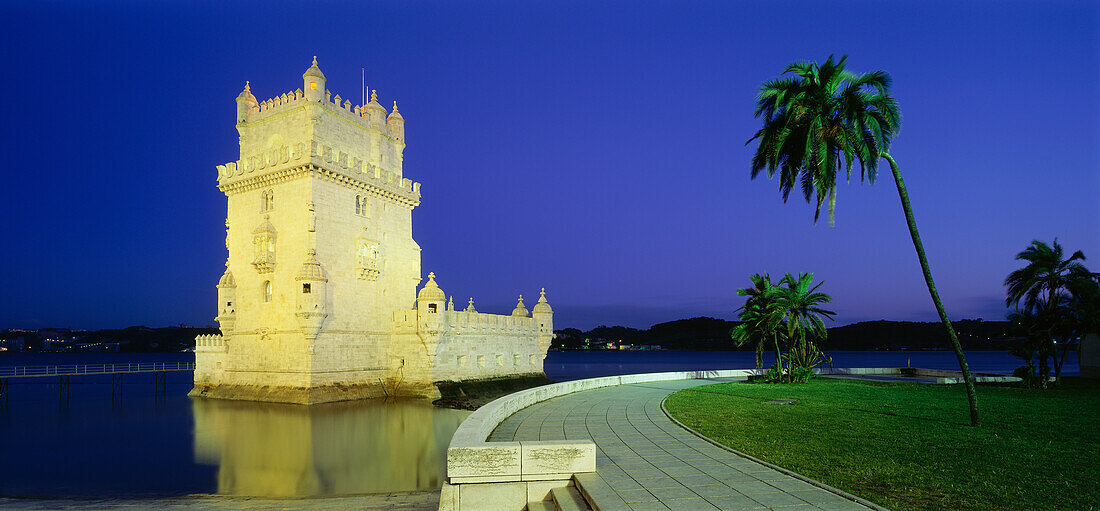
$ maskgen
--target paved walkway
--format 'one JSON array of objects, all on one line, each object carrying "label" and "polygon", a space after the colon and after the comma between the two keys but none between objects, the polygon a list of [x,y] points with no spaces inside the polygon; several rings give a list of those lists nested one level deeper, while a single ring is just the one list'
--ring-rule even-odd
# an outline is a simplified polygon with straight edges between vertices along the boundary
[{"label": "paved walkway", "polygon": [[633,511],[666,510],[704,511],[711,510],[777,509],[786,511],[817,510],[867,510],[864,506],[716,446],[698,437],[669,420],[660,408],[664,398],[676,390],[728,380],[679,380],[608,387],[566,395],[539,403],[518,412],[504,421],[490,436],[489,441],[592,439],[597,445],[597,473]]}]

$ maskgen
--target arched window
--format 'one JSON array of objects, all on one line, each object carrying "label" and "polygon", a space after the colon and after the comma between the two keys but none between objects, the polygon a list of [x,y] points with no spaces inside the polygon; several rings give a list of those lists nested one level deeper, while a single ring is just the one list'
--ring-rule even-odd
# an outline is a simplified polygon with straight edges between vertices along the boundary
[{"label": "arched window", "polygon": [[370,212],[369,204],[369,200],[366,196],[362,196],[356,195],[356,206],[355,210],[357,215],[362,216],[369,216]]},{"label": "arched window", "polygon": [[262,297],[264,302],[270,302],[272,298],[272,283],[269,279],[263,282],[263,287],[262,291],[263,293]]},{"label": "arched window", "polygon": [[275,251],[276,233],[274,228],[269,221],[265,220],[263,224],[253,232],[253,239],[254,257],[252,263],[260,273],[268,273],[273,271],[275,262]]},{"label": "arched window", "polygon": [[261,197],[261,206],[260,211],[265,212],[270,211],[274,209],[274,197],[273,190],[269,189],[263,191]]}]

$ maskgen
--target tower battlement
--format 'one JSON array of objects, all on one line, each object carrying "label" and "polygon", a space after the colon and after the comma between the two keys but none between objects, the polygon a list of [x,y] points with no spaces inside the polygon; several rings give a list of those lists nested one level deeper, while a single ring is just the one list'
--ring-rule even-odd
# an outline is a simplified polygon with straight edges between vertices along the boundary
[{"label": "tower battlement", "polygon": [[[403,143],[404,130],[393,129],[387,119],[392,115],[386,108],[375,102],[376,107],[370,103],[366,105],[353,105],[350,101],[337,94],[333,96],[332,91],[326,90],[323,97],[323,101],[315,104],[322,104],[329,112],[339,114],[367,129],[377,130],[385,133],[393,140]],[[302,106],[307,102],[303,92],[300,88],[256,103],[248,108],[243,122],[247,124],[259,122],[283,112]],[[378,111],[377,115],[372,115],[371,109]],[[377,91],[372,91],[372,95],[376,97]]]},{"label": "tower battlement", "polygon": [[[419,203],[421,184],[345,153],[312,141],[307,155],[305,144],[301,142],[270,149],[244,157],[236,161],[217,166],[219,187],[225,193],[248,190],[254,186],[262,186],[294,174],[277,171],[294,169],[306,165],[313,165],[313,169],[299,169],[303,172],[315,171],[332,179],[356,180],[379,195],[385,195],[415,205]],[[261,179],[247,179],[254,175]]]}]

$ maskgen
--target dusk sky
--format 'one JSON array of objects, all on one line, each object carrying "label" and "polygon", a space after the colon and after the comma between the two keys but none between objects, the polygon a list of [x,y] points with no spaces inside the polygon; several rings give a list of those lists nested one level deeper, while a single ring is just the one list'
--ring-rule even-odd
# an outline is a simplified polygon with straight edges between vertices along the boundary
[{"label": "dusk sky", "polygon": [[508,314],[521,292],[532,302],[545,285],[558,327],[641,326],[693,316],[733,317],[744,300],[734,295],[753,272],[813,272],[832,296],[837,325],[871,319],[936,320],[888,170],[874,186],[856,182],[839,187],[836,228],[813,223],[813,209],[798,196],[783,204],[775,181],[749,179],[755,92],[791,62],[847,54],[851,71],[887,70],[904,117],[892,151],[903,172],[937,284],[951,318],[1004,319],[1003,277],[1021,265],[1012,258],[1033,239],[1058,240],[1070,251],[1083,250],[1093,271],[1100,271],[1100,9],[1096,2],[922,2],[907,2],[255,2],[19,2],[0,5],[0,43],[5,59],[2,151],[6,160],[0,204],[4,290],[0,295],[0,328],[118,328],[133,325],[214,324],[216,283],[223,270],[225,197],[216,187],[216,165],[238,159],[234,100],[247,79],[260,100],[301,87],[301,75],[316,54],[330,90],[358,103],[362,71],[386,108],[396,99],[406,123],[405,176],[422,183],[422,203],[413,213],[413,235],[422,248],[423,267],[458,304],[473,296],[480,311]]}]

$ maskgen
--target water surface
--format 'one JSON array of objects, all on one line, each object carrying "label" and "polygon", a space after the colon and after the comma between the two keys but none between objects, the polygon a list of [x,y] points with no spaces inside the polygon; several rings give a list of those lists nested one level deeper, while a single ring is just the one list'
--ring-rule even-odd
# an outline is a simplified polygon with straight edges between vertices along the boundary
[{"label": "water surface", "polygon": [[[263,496],[318,496],[429,490],[440,488],[444,474],[445,450],[454,431],[469,412],[436,408],[424,400],[371,400],[306,406],[187,398],[191,372],[169,373],[166,393],[155,392],[152,375],[127,375],[121,398],[112,392],[110,377],[75,377],[67,401],[61,400],[56,379],[12,381],[8,406],[0,406],[0,496],[141,497],[205,493]],[[615,352],[551,352],[544,363],[548,377],[558,381],[609,375],[667,371],[747,368],[755,366],[752,352]],[[912,367],[957,369],[954,354],[946,351],[832,352],[835,367]],[[0,354],[0,366],[193,361],[193,354],[15,354]],[[969,362],[974,371],[1008,373],[1021,362],[1005,352],[967,352]],[[1074,354],[1066,362],[1065,374],[1078,374]]]}]

